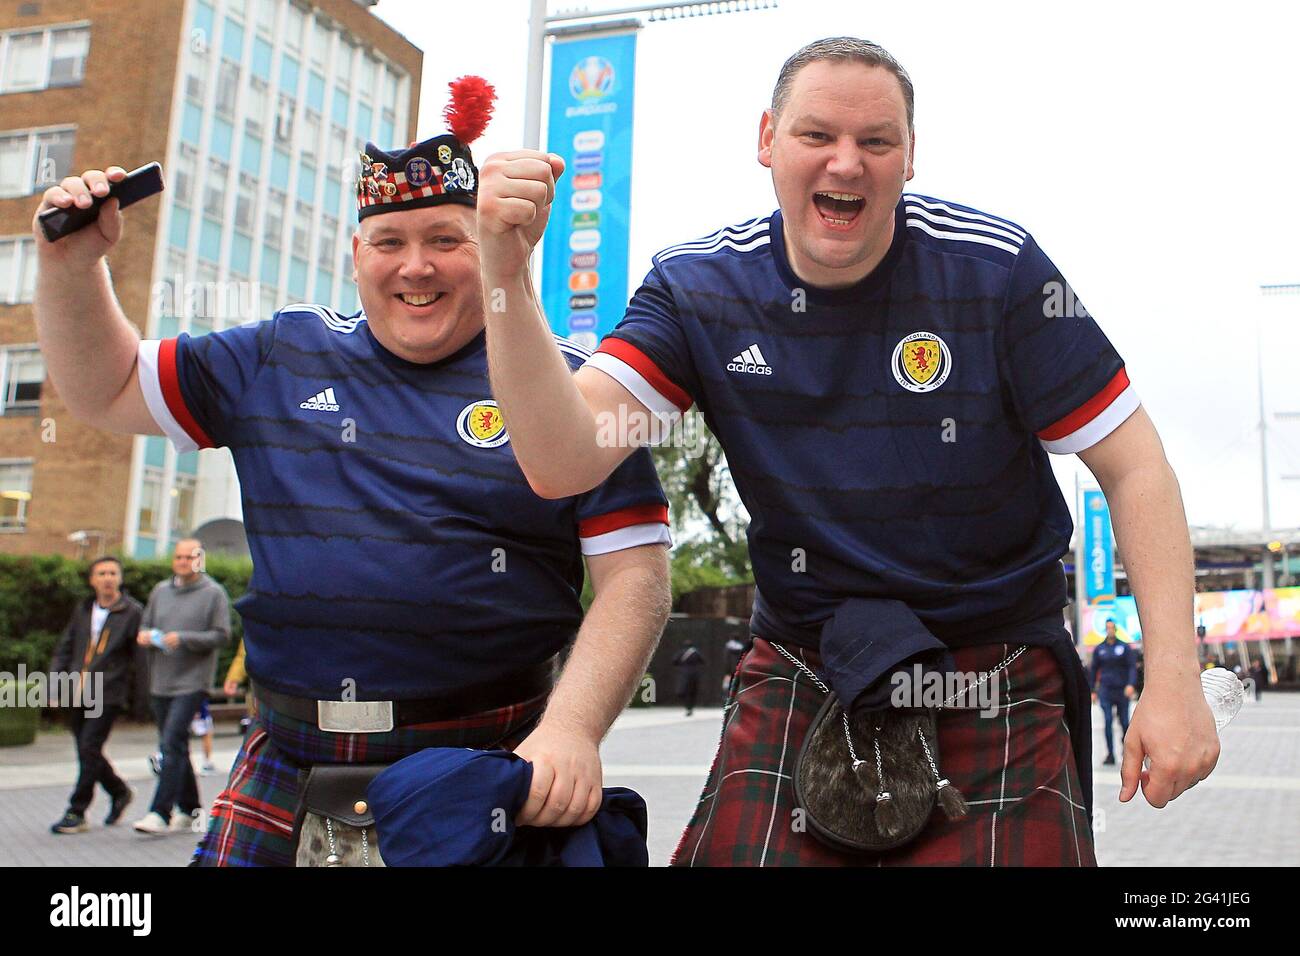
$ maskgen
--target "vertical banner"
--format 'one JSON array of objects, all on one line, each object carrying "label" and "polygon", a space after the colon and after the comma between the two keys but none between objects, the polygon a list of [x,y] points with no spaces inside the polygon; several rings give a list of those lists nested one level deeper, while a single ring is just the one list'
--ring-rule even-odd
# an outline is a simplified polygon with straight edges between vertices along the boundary
[{"label": "vertical banner", "polygon": [[590,349],[621,320],[627,303],[629,221],[636,33],[628,32],[555,40],[551,52],[547,149],[565,159],[566,172],[559,182],[543,245],[542,304],[552,330]]},{"label": "vertical banner", "polygon": [[1085,589],[1085,599],[1088,606],[1113,603],[1115,599],[1115,587],[1112,532],[1108,506],[1101,490],[1084,490],[1083,495],[1083,549]]}]

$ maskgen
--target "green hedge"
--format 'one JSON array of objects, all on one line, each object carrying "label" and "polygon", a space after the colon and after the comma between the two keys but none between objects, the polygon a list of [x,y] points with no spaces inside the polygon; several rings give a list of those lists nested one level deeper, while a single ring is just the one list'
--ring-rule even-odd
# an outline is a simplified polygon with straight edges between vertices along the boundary
[{"label": "green hedge", "polygon": [[[16,556],[0,554],[0,671],[15,673],[20,663],[29,671],[47,668],[58,636],[63,630],[76,603],[92,595],[87,580],[89,560],[76,560],[59,556]],[[143,604],[155,584],[171,575],[170,559],[135,560],[124,559],[124,589]],[[225,587],[233,603],[246,592],[252,569],[251,560],[208,556],[206,572]],[[232,641],[221,653],[217,674],[223,676],[242,636],[242,622],[236,612],[232,617]]]}]

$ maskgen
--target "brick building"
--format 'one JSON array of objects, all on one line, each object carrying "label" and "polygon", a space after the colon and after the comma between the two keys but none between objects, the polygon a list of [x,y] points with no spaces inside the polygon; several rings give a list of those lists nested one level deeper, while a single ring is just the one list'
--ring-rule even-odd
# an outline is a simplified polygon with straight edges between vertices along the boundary
[{"label": "brick building", "polygon": [[158,159],[163,165],[166,191],[128,211],[126,233],[108,261],[123,311],[149,338],[208,332],[262,317],[288,302],[312,301],[355,312],[350,240],[356,217],[351,188],[358,156],[367,139],[388,146],[415,139],[423,53],[371,13],[367,0],[20,0],[0,5],[0,552],[74,554],[109,550],[142,557],[165,553],[179,536],[204,526],[229,528],[241,518],[238,489],[229,453],[218,449],[179,456],[164,438],[110,435],[72,420],[44,373],[32,313],[35,266],[31,222],[41,192],[67,175],[113,163],[131,169]]}]

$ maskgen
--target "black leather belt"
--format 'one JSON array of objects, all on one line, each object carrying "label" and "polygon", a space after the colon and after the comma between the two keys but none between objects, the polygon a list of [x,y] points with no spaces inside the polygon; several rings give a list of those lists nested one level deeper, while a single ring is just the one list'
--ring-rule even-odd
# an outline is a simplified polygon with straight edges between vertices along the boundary
[{"label": "black leather belt", "polygon": [[[546,662],[506,676],[487,684],[481,684],[449,691],[434,698],[397,700],[391,702],[394,726],[399,726],[460,718],[526,701],[549,692],[554,684],[555,662],[554,657]],[[259,706],[294,719],[317,724],[322,701],[279,693],[263,686],[253,680],[252,689]]]}]

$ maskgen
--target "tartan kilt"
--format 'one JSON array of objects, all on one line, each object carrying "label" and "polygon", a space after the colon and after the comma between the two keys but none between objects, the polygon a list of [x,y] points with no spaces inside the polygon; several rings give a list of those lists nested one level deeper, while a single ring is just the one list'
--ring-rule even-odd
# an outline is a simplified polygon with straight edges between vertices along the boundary
[{"label": "tartan kilt", "polygon": [[316,725],[270,711],[256,712],[224,789],[211,808],[208,827],[191,860],[190,866],[293,866],[293,827],[299,799],[299,771],[315,764],[344,763],[392,763],[428,747],[468,747],[480,749],[514,749],[532,730],[547,700],[547,693],[526,701],[458,719],[401,726],[387,733],[351,734],[322,731]]},{"label": "tartan kilt", "polygon": [[[858,854],[835,850],[820,842],[796,811],[792,769],[802,743],[826,695],[766,641],[757,637],[733,678],[718,751],[697,808],[672,858],[673,866],[856,866],[967,865],[976,866],[1096,866],[1092,832],[1064,714],[1065,686],[1060,669],[1049,648],[1030,647],[1001,674],[996,717],[971,709],[940,710],[938,721],[939,769],[964,795],[970,808],[967,817],[951,822],[937,806],[922,834],[905,846],[880,854]],[[951,652],[958,671],[983,672],[1008,656],[1017,646],[1000,643],[955,649]],[[817,672],[821,664],[816,652],[785,647]]]}]

